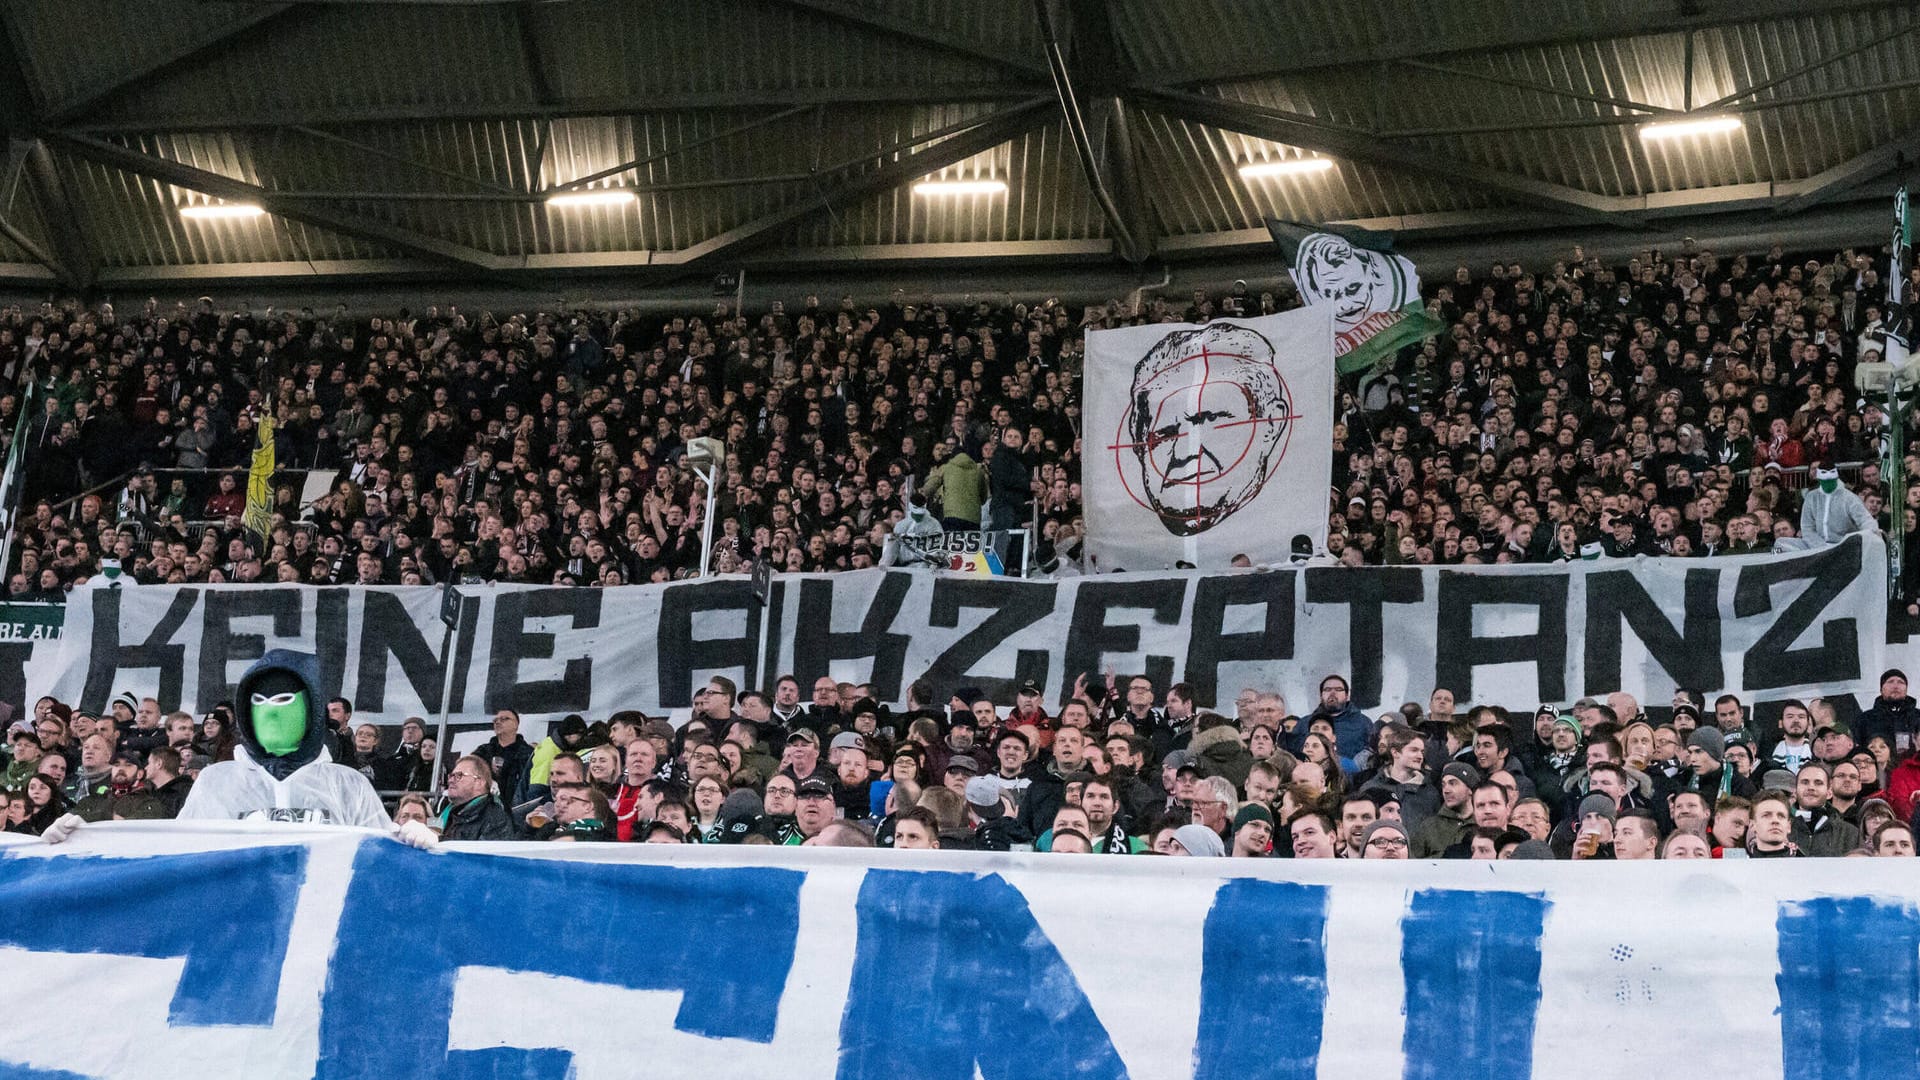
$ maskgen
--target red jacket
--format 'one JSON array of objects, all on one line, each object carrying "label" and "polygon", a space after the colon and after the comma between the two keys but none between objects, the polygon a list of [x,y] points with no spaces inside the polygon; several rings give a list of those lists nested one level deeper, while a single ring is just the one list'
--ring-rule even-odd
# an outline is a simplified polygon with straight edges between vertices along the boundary
[{"label": "red jacket", "polygon": [[1920,755],[1913,755],[1895,764],[1888,772],[1883,797],[1890,803],[1899,821],[1910,821],[1914,815],[1916,797],[1920,795]]}]

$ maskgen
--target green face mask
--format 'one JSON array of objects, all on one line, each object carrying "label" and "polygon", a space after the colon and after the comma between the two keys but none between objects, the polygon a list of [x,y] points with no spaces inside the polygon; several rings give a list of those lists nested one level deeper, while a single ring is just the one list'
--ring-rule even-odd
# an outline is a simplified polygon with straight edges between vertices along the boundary
[{"label": "green face mask", "polygon": [[308,724],[308,709],[307,696],[304,690],[268,696],[256,693],[251,696],[251,719],[255,735],[261,746],[268,754],[278,757],[291,753],[300,746],[305,737]]},{"label": "green face mask", "polygon": [[1837,489],[1839,482],[1837,478],[1832,479],[1823,479],[1819,481],[1819,486],[1822,491],[1831,494]]}]

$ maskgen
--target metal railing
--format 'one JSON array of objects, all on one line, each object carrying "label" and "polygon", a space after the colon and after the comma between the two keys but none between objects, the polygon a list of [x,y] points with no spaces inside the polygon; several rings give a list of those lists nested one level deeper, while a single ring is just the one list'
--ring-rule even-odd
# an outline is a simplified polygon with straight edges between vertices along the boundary
[{"label": "metal railing", "polygon": [[[124,489],[128,481],[142,470],[137,468],[123,473],[107,481],[93,485],[77,494],[51,504],[56,514],[71,518],[80,502],[90,496],[100,496],[105,503],[111,494],[115,494]],[[188,468],[168,467],[143,470],[157,476],[209,476],[232,475],[243,484],[240,490],[244,497],[244,483],[248,476],[248,468]],[[293,475],[305,475],[313,473],[337,473],[339,469],[329,468],[324,469],[288,467],[275,470],[274,476]],[[158,493],[157,498],[163,498],[165,493]],[[118,507],[107,507],[112,510]]]},{"label": "metal railing", "polygon": [[[1769,477],[1778,477],[1778,487],[1787,490],[1803,490],[1811,485],[1811,466],[1775,467],[1757,465],[1733,474],[1733,484],[1736,489],[1746,491],[1766,484]],[[1867,462],[1840,462],[1835,466],[1842,480],[1851,487],[1857,482]]]}]

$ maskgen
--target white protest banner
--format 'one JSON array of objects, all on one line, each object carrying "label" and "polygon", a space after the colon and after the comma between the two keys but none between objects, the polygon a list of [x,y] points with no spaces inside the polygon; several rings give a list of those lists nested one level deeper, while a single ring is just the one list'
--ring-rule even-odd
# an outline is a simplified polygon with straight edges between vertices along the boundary
[{"label": "white protest banner", "polygon": [[[1188,682],[1202,707],[1231,702],[1240,687],[1275,688],[1305,709],[1324,674],[1345,674],[1360,708],[1393,707],[1447,686],[1459,701],[1523,708],[1625,689],[1650,706],[1667,702],[1676,687],[1740,694],[1747,703],[1871,690],[1885,653],[1885,560],[1879,539],[1859,535],[1835,546],[1792,554],[1705,559],[1642,559],[1474,568],[1334,567],[1217,573],[1120,574],[1049,581],[905,570],[783,576],[772,584],[770,654],[756,662],[761,614],[748,579],[614,588],[464,587],[449,711],[458,723],[484,725],[497,709],[512,708],[536,725],[575,712],[600,720],[623,708],[655,714],[691,705],[693,690],[718,673],[745,687],[771,687],[780,673],[872,684],[877,701],[903,705],[909,682],[925,678],[936,701],[967,685],[1003,702],[1029,678],[1056,704],[1070,696],[1076,677],[1114,669],[1147,674],[1159,688]],[[437,588],[146,587],[75,594],[61,639],[11,653],[0,682],[96,711],[124,690],[197,714],[228,698],[242,671],[268,647],[317,653],[325,696],[346,695],[365,719],[437,716],[445,677]]]},{"label": "white protest banner", "polygon": [[1331,466],[1334,391],[1333,314],[1324,305],[1250,319],[1218,319],[1204,325],[1157,324],[1091,332],[1087,335],[1084,396],[1086,423],[1082,477],[1089,559],[1098,570],[1160,571],[1184,562],[1201,569],[1225,568],[1236,554],[1260,563],[1284,561],[1296,536],[1308,537],[1317,551],[1325,546]]}]

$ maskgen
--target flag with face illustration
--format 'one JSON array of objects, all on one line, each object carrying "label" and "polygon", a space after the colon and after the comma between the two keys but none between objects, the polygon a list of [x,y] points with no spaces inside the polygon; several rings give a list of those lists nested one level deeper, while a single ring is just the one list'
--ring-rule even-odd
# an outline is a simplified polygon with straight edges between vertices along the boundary
[{"label": "flag with face illustration", "polygon": [[1091,332],[1086,343],[1084,492],[1088,554],[1095,571],[1164,569],[1183,562],[1202,568],[1224,568],[1239,554],[1257,563],[1284,562],[1298,534],[1324,548],[1332,454],[1333,313],[1318,306],[1252,319],[1219,319],[1204,325],[1160,324]]},{"label": "flag with face illustration", "polygon": [[1281,249],[1297,288],[1306,304],[1331,309],[1335,320],[1334,356],[1341,375],[1388,365],[1401,347],[1420,341],[1445,328],[1442,322],[1426,314],[1416,268],[1411,261],[1392,252],[1390,236],[1347,226],[1337,230],[1268,219],[1269,232]]}]

